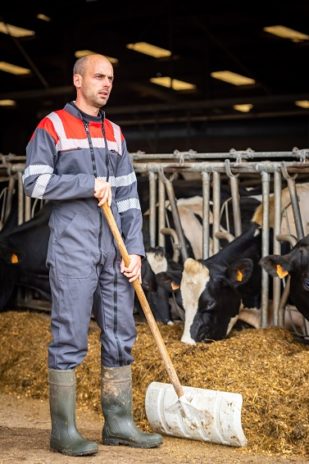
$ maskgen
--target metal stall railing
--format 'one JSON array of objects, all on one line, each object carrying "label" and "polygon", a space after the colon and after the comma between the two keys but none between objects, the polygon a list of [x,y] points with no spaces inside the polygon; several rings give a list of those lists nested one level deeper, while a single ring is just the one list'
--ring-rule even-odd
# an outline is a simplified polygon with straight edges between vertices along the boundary
[{"label": "metal stall railing", "polygon": [[[295,152],[283,153],[262,153],[257,158],[267,156],[270,160],[257,162],[245,161],[240,154],[233,153],[232,157],[236,157],[236,161],[226,158],[226,154],[221,154],[220,158],[225,158],[225,162],[215,161],[184,161],[184,157],[179,161],[173,161],[172,155],[156,155],[160,158],[160,162],[148,162],[148,156],[137,154],[138,161],[134,165],[136,172],[152,176],[158,173],[158,177],[167,187],[167,195],[170,200],[170,187],[166,174],[178,172],[199,172],[201,176],[203,200],[203,259],[209,258],[209,251],[210,235],[209,231],[210,201],[210,187],[212,182],[213,194],[213,253],[219,252],[219,237],[223,236],[220,230],[220,197],[221,175],[229,177],[233,209],[233,214],[235,234],[239,235],[241,231],[239,200],[238,177],[242,175],[255,174],[260,180],[262,187],[263,218],[262,235],[262,248],[261,252],[263,257],[268,255],[270,247],[269,238],[269,203],[270,185],[273,181],[274,189],[274,235],[273,252],[280,255],[280,242],[283,238],[289,241],[289,237],[280,237],[282,175],[289,183],[289,174],[309,174],[309,163],[303,153],[298,152],[298,161],[277,161],[281,157],[290,158],[295,157]],[[268,296],[269,276],[263,269],[262,274],[261,317],[261,327],[269,326],[268,305]],[[273,303],[274,307],[272,325],[283,326],[282,304],[280,302],[280,279],[274,279],[273,286]],[[300,229],[301,219],[294,182],[294,187],[289,186],[298,238],[300,236]],[[174,195],[172,199],[173,205],[171,209],[176,211],[173,215],[177,229],[180,227],[177,217],[177,206]],[[185,248],[182,231],[180,233],[181,251]],[[159,198],[159,209],[162,213],[164,207]],[[186,251],[182,251],[183,260],[187,256]],[[150,235],[156,237],[155,230]],[[190,152],[188,158],[194,157]],[[141,162],[144,158],[147,162]]]},{"label": "metal stall railing", "polygon": [[[210,241],[212,240],[213,254],[220,250],[220,240],[224,235],[220,229],[221,215],[221,179],[228,180],[230,187],[233,216],[234,232],[236,236],[241,235],[241,218],[239,202],[239,181],[241,177],[250,176],[262,186],[263,217],[262,240],[262,256],[266,256],[269,252],[269,195],[271,181],[274,186],[275,213],[274,220],[274,253],[280,254],[280,242],[283,238],[280,234],[281,212],[281,198],[282,180],[286,181],[289,188],[298,238],[304,234],[295,188],[295,175],[309,174],[309,150],[296,150],[281,152],[254,152],[250,149],[241,151],[231,150],[226,153],[197,153],[193,151],[164,154],[146,154],[139,152],[131,155],[136,173],[149,176],[149,234],[150,246],[165,246],[165,234],[173,234],[176,248],[174,255],[175,260],[180,250],[183,261],[188,256],[177,208],[177,204],[173,187],[173,176],[178,173],[200,173],[203,202],[202,215],[202,258],[207,259],[210,255]],[[28,220],[33,216],[37,203],[23,195],[22,174],[26,157],[11,155],[0,156],[0,181],[7,182],[6,191],[0,197],[0,231],[11,210],[14,191],[18,191],[18,224]],[[280,282],[277,277],[273,282],[273,294],[274,316],[272,323],[277,326],[283,326],[283,309],[284,301],[280,293]],[[265,328],[268,324],[268,274],[263,270],[262,289],[261,325]],[[166,196],[170,203],[177,235],[167,227],[165,213]],[[210,220],[212,216],[213,231],[210,235]],[[210,209],[211,187],[212,189],[212,215]],[[226,234],[224,238],[231,239]]]}]

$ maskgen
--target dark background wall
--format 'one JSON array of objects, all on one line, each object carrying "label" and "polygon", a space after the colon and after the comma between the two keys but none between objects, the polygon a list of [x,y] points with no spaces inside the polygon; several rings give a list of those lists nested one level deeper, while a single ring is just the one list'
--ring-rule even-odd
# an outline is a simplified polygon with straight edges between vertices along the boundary
[{"label": "dark background wall", "polygon": [[[184,151],[192,149],[198,152],[226,152],[233,148],[239,150],[250,148],[256,151],[289,151],[295,147],[302,148],[309,148],[309,117],[283,117],[260,119],[260,118],[240,120],[190,122],[190,119],[186,122],[160,125],[160,118],[151,124],[142,122],[133,127],[131,123],[127,125],[116,117],[110,116],[116,123],[120,122],[127,141],[129,152],[135,152],[140,150],[146,153],[171,153],[175,150]],[[35,112],[29,108],[28,114],[20,113],[16,110],[0,109],[1,128],[0,133],[0,153],[5,154],[11,153],[24,154],[26,145],[35,127],[39,120]]]}]

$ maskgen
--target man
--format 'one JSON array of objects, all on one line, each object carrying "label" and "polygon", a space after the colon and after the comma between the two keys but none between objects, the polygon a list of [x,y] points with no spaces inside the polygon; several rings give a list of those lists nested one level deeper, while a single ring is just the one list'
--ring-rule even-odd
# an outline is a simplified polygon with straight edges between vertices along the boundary
[{"label": "man", "polygon": [[[127,151],[125,141],[119,126],[106,119],[101,109],[107,103],[113,84],[113,67],[106,57],[93,54],[76,61],[73,71],[73,80],[76,91],[76,101],[69,103],[61,110],[51,113],[39,123],[27,147],[27,161],[23,178],[25,191],[28,196],[45,199],[54,202],[49,224],[50,236],[47,259],[52,296],[51,328],[52,338],[48,351],[50,406],[52,423],[51,448],[62,453],[76,456],[96,454],[97,444],[86,440],[75,428],[75,367],[81,363],[87,352],[88,329],[92,311],[101,330],[102,362],[102,408],[105,421],[102,435],[103,443],[107,445],[121,444],[145,448],[157,447],[163,442],[159,434],[146,434],[136,427],[132,418],[131,351],[136,335],[133,313],[134,294],[130,282],[140,277],[141,267],[141,258],[144,254],[142,234],[142,220],[137,191],[136,178]],[[125,241],[130,258],[130,264],[127,268],[122,261],[100,207],[105,201],[109,203]]]}]

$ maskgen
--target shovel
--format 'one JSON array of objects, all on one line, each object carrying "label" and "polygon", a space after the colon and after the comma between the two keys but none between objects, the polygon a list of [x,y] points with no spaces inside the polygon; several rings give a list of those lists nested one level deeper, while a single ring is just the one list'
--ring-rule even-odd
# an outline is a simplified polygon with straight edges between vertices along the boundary
[{"label": "shovel", "polygon": [[[158,382],[153,382],[149,385],[146,393],[145,406],[147,417],[153,429],[169,435],[234,446],[246,446],[247,442],[241,425],[242,394],[225,392],[182,386],[172,362],[145,295],[140,282],[137,278],[132,284],[134,288],[164,363],[168,375],[172,385]],[[128,267],[130,258],[109,205],[106,201],[101,207],[124,262]]]}]

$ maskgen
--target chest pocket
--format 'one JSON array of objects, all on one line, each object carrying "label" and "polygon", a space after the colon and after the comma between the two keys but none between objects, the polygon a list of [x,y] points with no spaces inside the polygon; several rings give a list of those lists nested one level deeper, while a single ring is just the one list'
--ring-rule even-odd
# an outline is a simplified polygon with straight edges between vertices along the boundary
[{"label": "chest pocket", "polygon": [[120,159],[120,156],[118,152],[114,150],[108,150],[108,155],[107,153],[108,158],[109,168],[111,168],[111,169],[109,173],[110,175],[115,176],[115,173],[117,173],[117,169],[118,163]]}]

